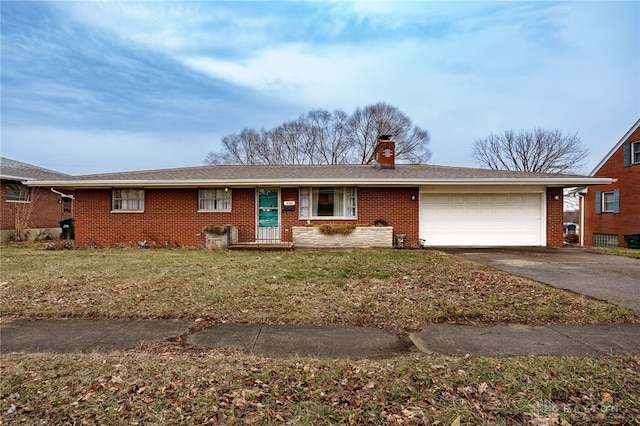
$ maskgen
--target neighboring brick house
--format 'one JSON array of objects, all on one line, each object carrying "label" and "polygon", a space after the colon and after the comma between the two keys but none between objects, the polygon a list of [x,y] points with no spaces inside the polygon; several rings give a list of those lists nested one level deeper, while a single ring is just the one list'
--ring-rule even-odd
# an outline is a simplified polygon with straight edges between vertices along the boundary
[{"label": "neighboring brick house", "polygon": [[626,246],[624,235],[640,234],[640,118],[631,128],[614,146],[596,167],[590,175],[596,177],[607,176],[615,179],[614,183],[603,185],[589,185],[583,195],[580,226],[583,245],[588,246]]},{"label": "neighboring brick house", "polygon": [[31,180],[70,179],[69,175],[42,168],[29,164],[5,158],[0,158],[0,195],[2,205],[0,211],[0,238],[3,242],[13,239],[17,228],[28,239],[56,238],[62,233],[58,222],[73,217],[73,191],[60,192],[53,187],[29,187],[25,183]]},{"label": "neighboring brick house", "polygon": [[295,233],[305,226],[331,223],[354,224],[386,224],[393,229],[383,246],[391,246],[397,242],[397,235],[403,235],[403,246],[561,246],[563,242],[563,188],[594,183],[610,183],[610,179],[570,175],[546,174],[423,165],[395,164],[395,147],[391,140],[381,140],[370,165],[282,166],[208,166],[79,176],[67,179],[28,182],[32,186],[58,185],[74,191],[76,202],[75,222],[76,244],[102,246],[139,244],[181,246],[204,246],[206,238],[203,227],[231,225],[237,230],[238,243],[280,242],[297,244]]}]

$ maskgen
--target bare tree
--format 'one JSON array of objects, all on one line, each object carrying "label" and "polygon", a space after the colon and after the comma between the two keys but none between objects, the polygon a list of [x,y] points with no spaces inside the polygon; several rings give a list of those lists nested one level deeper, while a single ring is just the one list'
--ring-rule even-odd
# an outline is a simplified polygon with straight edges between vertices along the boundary
[{"label": "bare tree", "polygon": [[355,161],[364,164],[370,160],[378,139],[379,135],[393,135],[396,144],[395,153],[397,160],[413,163],[426,163],[432,157],[427,145],[430,140],[430,134],[425,130],[413,125],[410,119],[396,107],[383,102],[379,102],[362,108],[357,108],[350,119],[350,132],[355,150]]},{"label": "bare tree", "polygon": [[12,240],[18,242],[27,241],[31,234],[31,218],[34,208],[38,203],[39,194],[38,192],[38,188],[31,188],[23,186],[20,191],[20,199],[28,200],[28,202],[23,202],[11,203],[9,206],[14,225],[13,230]]},{"label": "bare tree", "polygon": [[396,158],[400,161],[419,163],[426,163],[430,157],[430,152],[427,146],[430,137],[427,131],[413,125],[410,119],[396,107],[383,102],[358,109],[350,116],[340,110],[332,112],[320,109],[311,111],[301,116],[296,120],[286,122],[269,131],[263,130],[244,129],[238,134],[227,135],[222,140],[222,152],[218,153],[209,152],[204,163],[213,164],[338,164],[353,163],[366,164],[370,159],[379,135],[393,135],[396,142]]},{"label": "bare tree", "polygon": [[475,141],[472,150],[472,157],[482,166],[497,170],[512,170],[543,173],[573,173],[578,172],[582,169],[584,161],[589,153],[577,134],[564,134],[559,130],[550,130],[537,128],[532,131],[521,130],[517,132],[512,129],[499,134],[491,134],[487,137]]}]

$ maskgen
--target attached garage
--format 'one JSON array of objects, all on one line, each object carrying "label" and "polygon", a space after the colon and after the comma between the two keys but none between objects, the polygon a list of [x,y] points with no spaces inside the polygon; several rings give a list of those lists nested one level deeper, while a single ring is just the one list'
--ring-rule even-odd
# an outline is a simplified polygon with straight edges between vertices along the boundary
[{"label": "attached garage", "polygon": [[420,192],[420,203],[419,232],[425,246],[546,246],[546,225],[544,193],[478,193],[474,192],[456,193],[436,193]]}]

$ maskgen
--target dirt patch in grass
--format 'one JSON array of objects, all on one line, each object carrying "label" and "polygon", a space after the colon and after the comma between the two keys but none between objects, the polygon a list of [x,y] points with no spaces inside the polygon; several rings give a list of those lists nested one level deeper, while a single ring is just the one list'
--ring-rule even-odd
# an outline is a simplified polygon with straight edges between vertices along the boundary
[{"label": "dirt patch in grass", "polygon": [[400,424],[404,425],[459,424],[635,424],[640,415],[640,357],[524,357],[495,359],[478,357],[434,357],[417,354],[380,361],[323,360],[306,358],[279,360],[222,352],[191,354],[130,352],[105,354],[11,354],[1,356],[0,406],[3,422],[10,424],[190,424],[208,425],[248,423],[262,425],[289,424],[311,425],[332,424]]},{"label": "dirt patch in grass", "polygon": [[439,251],[425,250],[372,250],[277,252],[242,252],[154,249],[107,249],[46,251],[39,245],[14,245],[2,248],[0,292],[3,316],[31,318],[184,318],[234,322],[372,326],[399,332],[415,330],[425,323],[450,322],[469,324],[513,323],[539,324],[553,322],[592,323],[630,322],[640,320],[640,315],[623,308],[517,277]]}]

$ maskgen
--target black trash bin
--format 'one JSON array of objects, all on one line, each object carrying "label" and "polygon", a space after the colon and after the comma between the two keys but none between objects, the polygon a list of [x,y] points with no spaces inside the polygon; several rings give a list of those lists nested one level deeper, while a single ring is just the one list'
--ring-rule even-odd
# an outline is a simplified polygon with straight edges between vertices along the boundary
[{"label": "black trash bin", "polygon": [[640,234],[627,234],[623,236],[627,244],[628,248],[633,249],[640,249]]},{"label": "black trash bin", "polygon": [[61,237],[61,239],[75,239],[75,229],[74,222],[75,224],[75,219],[71,218],[59,222],[60,226],[62,230]]}]

